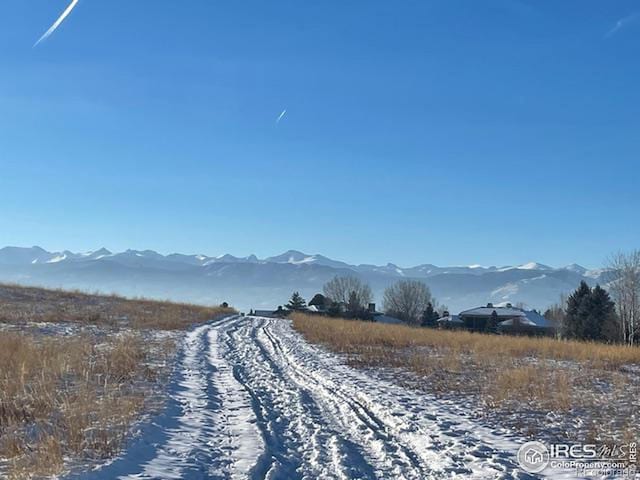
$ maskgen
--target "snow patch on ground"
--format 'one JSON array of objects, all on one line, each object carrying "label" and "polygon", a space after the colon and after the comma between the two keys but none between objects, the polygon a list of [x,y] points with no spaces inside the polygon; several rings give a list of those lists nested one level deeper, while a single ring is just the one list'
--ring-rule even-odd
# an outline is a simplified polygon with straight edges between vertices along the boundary
[{"label": "snow patch on ground", "polygon": [[531,479],[516,464],[515,453],[524,440],[506,431],[486,426],[457,410],[454,405],[428,394],[405,388],[392,381],[346,365],[342,358],[319,347],[306,343],[287,320],[246,317],[232,317],[197,327],[186,336],[175,379],[170,389],[171,400],[165,414],[150,425],[121,457],[100,469],[79,477],[90,480],[123,479],[194,479],[217,478],[280,479],[385,479],[502,478]]}]

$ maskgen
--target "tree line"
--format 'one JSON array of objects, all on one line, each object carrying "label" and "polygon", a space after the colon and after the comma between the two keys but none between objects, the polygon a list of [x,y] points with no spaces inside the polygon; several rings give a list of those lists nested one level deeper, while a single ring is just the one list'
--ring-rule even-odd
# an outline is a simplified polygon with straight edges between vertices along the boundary
[{"label": "tree line", "polygon": [[[554,322],[557,334],[560,338],[640,345],[640,249],[627,253],[618,253],[611,256],[605,267],[604,286],[597,285],[591,288],[584,280],[568,297],[562,296],[560,302],[545,311],[544,317]],[[308,305],[299,293],[295,291],[286,307],[288,311],[305,310],[308,306],[317,306],[325,315],[373,321],[373,313],[368,309],[373,300],[373,294],[369,285],[356,276],[336,276],[323,286],[323,293],[315,295]],[[448,313],[445,306],[439,307],[428,286],[421,281],[403,279],[387,288],[383,296],[383,310],[385,314],[399,319],[411,325],[433,327],[437,325],[437,320]],[[495,332],[498,320],[496,313],[487,324],[487,332]]]},{"label": "tree line", "polygon": [[561,297],[560,302],[547,309],[544,316],[555,322],[559,337],[570,339],[589,340],[636,345],[640,344],[640,249],[627,253],[619,252],[610,257],[603,276],[606,283],[606,289],[598,285],[592,288],[583,280],[578,288],[567,297]]},{"label": "tree line", "polygon": [[[369,285],[357,277],[348,275],[335,277],[323,285],[323,293],[316,294],[308,304],[299,292],[294,292],[286,306],[286,310],[293,311],[307,310],[311,306],[317,307],[324,313],[330,316],[364,320],[373,320],[373,313],[369,307],[373,300],[373,294]],[[422,282],[415,280],[400,280],[386,289],[383,296],[383,312],[387,315],[397,318],[408,324],[435,327],[437,321],[446,310],[445,306],[438,308],[437,303],[428,286]]]}]

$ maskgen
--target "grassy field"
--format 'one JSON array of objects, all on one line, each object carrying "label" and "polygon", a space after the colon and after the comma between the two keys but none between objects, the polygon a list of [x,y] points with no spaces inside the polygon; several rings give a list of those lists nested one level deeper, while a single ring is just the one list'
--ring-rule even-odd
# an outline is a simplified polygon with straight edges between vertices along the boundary
[{"label": "grassy field", "polygon": [[344,354],[352,365],[363,368],[394,368],[397,381],[439,396],[451,398],[463,405],[476,406],[476,414],[504,423],[530,436],[545,434],[557,439],[611,441],[624,438],[639,438],[640,412],[636,404],[640,395],[640,348],[558,340],[549,338],[515,337],[372,323],[302,315],[293,315],[293,325],[308,341],[321,344],[334,351]]},{"label": "grassy field", "polygon": [[181,330],[193,324],[205,321],[225,311],[221,308],[143,299],[127,299],[114,295],[105,295],[89,294],[77,291],[53,290],[0,284],[0,322],[9,323],[48,322],[76,322],[106,326],[124,326],[137,329]]},{"label": "grassy field", "polygon": [[107,459],[118,453],[136,421],[162,404],[162,389],[168,378],[181,329],[232,311],[226,309],[141,300],[129,300],[118,297],[0,285],[0,478],[17,478],[43,477],[60,473],[71,465]]}]

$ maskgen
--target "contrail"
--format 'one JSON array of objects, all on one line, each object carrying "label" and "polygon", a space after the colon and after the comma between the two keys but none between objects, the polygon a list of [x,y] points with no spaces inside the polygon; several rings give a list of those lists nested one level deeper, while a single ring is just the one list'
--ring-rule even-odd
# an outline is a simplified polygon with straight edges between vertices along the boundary
[{"label": "contrail", "polygon": [[78,4],[79,0],[72,0],[70,4],[60,16],[56,21],[40,38],[34,45],[34,47],[38,46],[41,42],[45,40],[55,32],[55,31],[69,15],[75,7]]},{"label": "contrail", "polygon": [[636,21],[639,17],[639,13],[635,12],[628,16],[621,19],[617,21],[613,28],[605,34],[604,38],[609,38],[613,36],[618,33],[621,29],[625,27],[629,24]]},{"label": "contrail", "polygon": [[279,116],[276,121],[276,124],[279,124],[282,119],[286,114],[287,110],[286,109],[282,111],[282,112]]}]

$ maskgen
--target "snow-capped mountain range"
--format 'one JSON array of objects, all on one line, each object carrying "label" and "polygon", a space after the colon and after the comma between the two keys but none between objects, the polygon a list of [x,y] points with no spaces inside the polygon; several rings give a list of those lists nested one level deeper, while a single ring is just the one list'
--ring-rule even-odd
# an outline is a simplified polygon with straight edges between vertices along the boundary
[{"label": "snow-capped mountain range", "polygon": [[204,303],[227,301],[243,309],[273,307],[284,303],[294,289],[309,297],[322,290],[322,285],[336,275],[353,274],[370,283],[377,301],[381,303],[383,289],[400,278],[421,279],[428,285],[439,302],[447,305],[453,312],[491,302],[522,302],[533,308],[544,308],[558,300],[560,295],[574,289],[582,279],[591,284],[602,282],[603,270],[589,270],[577,264],[556,268],[534,262],[513,266],[482,266],[478,265],[443,267],[427,264],[410,267],[401,267],[391,263],[383,266],[362,264],[354,265],[317,254],[311,255],[294,250],[263,259],[250,255],[246,257],[173,254],[163,255],[151,250],[131,250],[115,253],[104,248],[90,252],[76,253],[70,251],[50,252],[38,247],[5,247],[0,250],[0,281],[53,287],[74,288],[112,293]]}]

